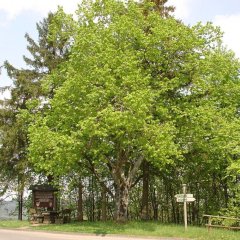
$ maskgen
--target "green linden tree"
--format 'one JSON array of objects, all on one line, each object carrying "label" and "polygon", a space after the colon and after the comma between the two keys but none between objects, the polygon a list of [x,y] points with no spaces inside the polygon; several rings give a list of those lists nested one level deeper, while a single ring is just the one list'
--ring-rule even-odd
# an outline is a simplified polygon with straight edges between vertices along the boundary
[{"label": "green linden tree", "polygon": [[[51,74],[45,80],[45,85],[59,81],[63,83],[55,92],[50,109],[44,115],[37,115],[29,130],[29,158],[39,170],[47,171],[52,174],[60,175],[80,165],[84,166],[89,165],[94,173],[107,177],[108,184],[113,182],[116,207],[115,217],[117,221],[126,221],[127,215],[129,192],[138,174],[139,168],[143,160],[151,161],[156,166],[163,167],[184,159],[184,156],[194,142],[186,140],[194,131],[188,131],[188,127],[194,127],[190,117],[197,121],[195,108],[201,107],[200,116],[204,115],[210,108],[214,109],[215,103],[214,97],[209,90],[213,88],[213,83],[224,69],[215,68],[220,65],[212,57],[218,53],[220,62],[226,62],[227,54],[222,53],[219,31],[210,25],[204,26],[199,25],[192,28],[186,26],[172,18],[161,17],[153,8],[153,3],[138,4],[132,1],[100,0],[89,3],[83,3],[78,10],[78,18],[69,60],[63,63],[59,71]],[[235,63],[231,68],[235,71],[229,81],[236,80],[238,75],[236,70],[239,66]],[[215,116],[215,111],[209,111],[209,118]],[[195,130],[200,134],[205,130]],[[221,81],[214,83],[222,85]],[[181,132],[186,133],[186,139]]]}]

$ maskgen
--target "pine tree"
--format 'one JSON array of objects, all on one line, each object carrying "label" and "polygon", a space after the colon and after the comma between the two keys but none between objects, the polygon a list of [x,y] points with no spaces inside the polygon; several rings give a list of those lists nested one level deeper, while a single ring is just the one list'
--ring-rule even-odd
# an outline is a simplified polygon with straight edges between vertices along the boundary
[{"label": "pine tree", "polygon": [[[28,68],[20,69],[14,67],[7,61],[5,61],[4,66],[9,76],[13,82],[13,86],[10,90],[11,94],[11,98],[2,102],[0,112],[0,128],[1,138],[0,159],[1,175],[4,177],[17,183],[17,189],[19,197],[19,220],[22,220],[22,199],[24,187],[30,172],[31,167],[27,160],[27,148],[28,144],[27,133],[27,125],[28,123],[19,117],[22,110],[26,109],[29,101],[36,99],[40,100],[44,98],[53,96],[54,85],[48,92],[43,91],[41,84],[44,77],[56,69],[61,62],[67,59],[69,47],[69,40],[65,35],[60,33],[65,32],[64,20],[61,22],[56,19],[55,18],[56,13],[49,13],[47,18],[43,19],[43,21],[37,24],[38,37],[38,41],[34,41],[28,34],[24,35],[28,43],[27,48],[31,56],[31,57],[22,56]],[[59,27],[57,36],[55,33],[55,39],[52,38],[51,24],[55,22],[54,27],[58,26]],[[59,9],[58,11],[63,13],[62,9]]]}]

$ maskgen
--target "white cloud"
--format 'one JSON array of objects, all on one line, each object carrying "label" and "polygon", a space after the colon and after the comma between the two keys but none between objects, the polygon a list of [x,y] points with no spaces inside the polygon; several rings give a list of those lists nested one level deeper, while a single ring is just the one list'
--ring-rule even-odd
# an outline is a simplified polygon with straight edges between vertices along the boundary
[{"label": "white cloud", "polygon": [[0,0],[0,11],[4,11],[7,15],[7,19],[9,20],[13,19],[18,15],[25,11],[33,11],[38,13],[44,16],[45,15],[50,11],[52,11],[56,10],[58,5],[63,6],[66,12],[71,13],[75,11],[80,0]]},{"label": "white cloud", "polygon": [[224,33],[224,37],[223,39],[225,44],[236,53],[237,56],[240,57],[240,31],[239,27],[240,19],[240,14],[236,15],[221,15],[215,16],[215,17],[213,21],[214,24],[221,27],[221,28]]},{"label": "white cloud", "polygon": [[[213,17],[212,20],[215,25],[220,26],[224,34],[223,40],[229,49],[231,49],[235,52],[237,57],[240,57],[240,29],[238,25],[239,25],[240,21],[240,14],[237,14],[233,15],[218,15]],[[172,5],[176,7],[175,14],[174,14],[177,18],[182,19],[185,23],[189,23],[191,16],[193,13],[193,9],[196,8],[196,3],[199,3],[199,0],[169,0],[167,5]],[[194,13],[196,14],[200,17],[203,16],[199,13]]]},{"label": "white cloud", "polygon": [[186,20],[190,15],[191,9],[191,2],[195,0],[169,0],[167,3],[167,5],[172,5],[176,7],[174,14],[176,17],[182,20]]}]

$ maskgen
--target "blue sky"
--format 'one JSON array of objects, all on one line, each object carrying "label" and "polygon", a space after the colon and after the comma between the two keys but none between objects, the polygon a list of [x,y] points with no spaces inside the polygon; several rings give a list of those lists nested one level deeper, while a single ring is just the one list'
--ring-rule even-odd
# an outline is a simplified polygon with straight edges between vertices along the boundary
[{"label": "blue sky", "polygon": [[[57,5],[62,5],[67,12],[71,12],[73,13],[80,1],[78,0],[0,0],[0,65],[2,65],[3,61],[7,60],[15,66],[20,67],[25,67],[24,63],[22,59],[22,55],[27,54],[26,47],[26,41],[24,36],[27,31],[33,38],[36,38],[36,22],[41,21],[43,17],[46,17],[49,11],[54,11],[57,7]],[[225,33],[224,40],[225,44],[234,51],[239,58],[240,56],[240,0],[169,0],[169,4],[176,6],[175,16],[183,20],[187,24],[193,24],[200,21],[205,22],[210,21],[217,25],[219,25]],[[10,85],[11,81],[7,78],[6,74],[3,70],[0,79],[0,86]]]}]

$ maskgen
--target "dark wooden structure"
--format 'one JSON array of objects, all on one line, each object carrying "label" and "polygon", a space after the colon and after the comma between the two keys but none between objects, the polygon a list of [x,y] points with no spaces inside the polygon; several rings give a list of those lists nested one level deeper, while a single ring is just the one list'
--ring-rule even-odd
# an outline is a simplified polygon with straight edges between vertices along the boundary
[{"label": "dark wooden structure", "polygon": [[29,218],[32,223],[47,223],[45,224],[54,223],[66,223],[70,222],[71,213],[71,209],[63,209],[60,211],[58,211],[57,200],[57,196],[56,192],[59,190],[50,185],[42,184],[44,185],[32,185],[29,190],[32,190],[32,208],[29,209]]},{"label": "dark wooden structure", "polygon": [[47,223],[45,224],[51,223],[55,223],[55,220],[58,215],[57,206],[57,197],[56,192],[59,190],[50,185],[45,184],[41,185],[32,185],[29,190],[32,190],[32,207],[29,211],[30,217],[30,221],[33,223]]},{"label": "dark wooden structure", "polygon": [[42,184],[44,185],[32,185],[30,188],[31,191],[32,189],[32,204],[33,208],[38,209],[44,209],[48,211],[56,211],[57,209],[57,197],[56,193],[58,190],[52,186],[50,185]]}]

